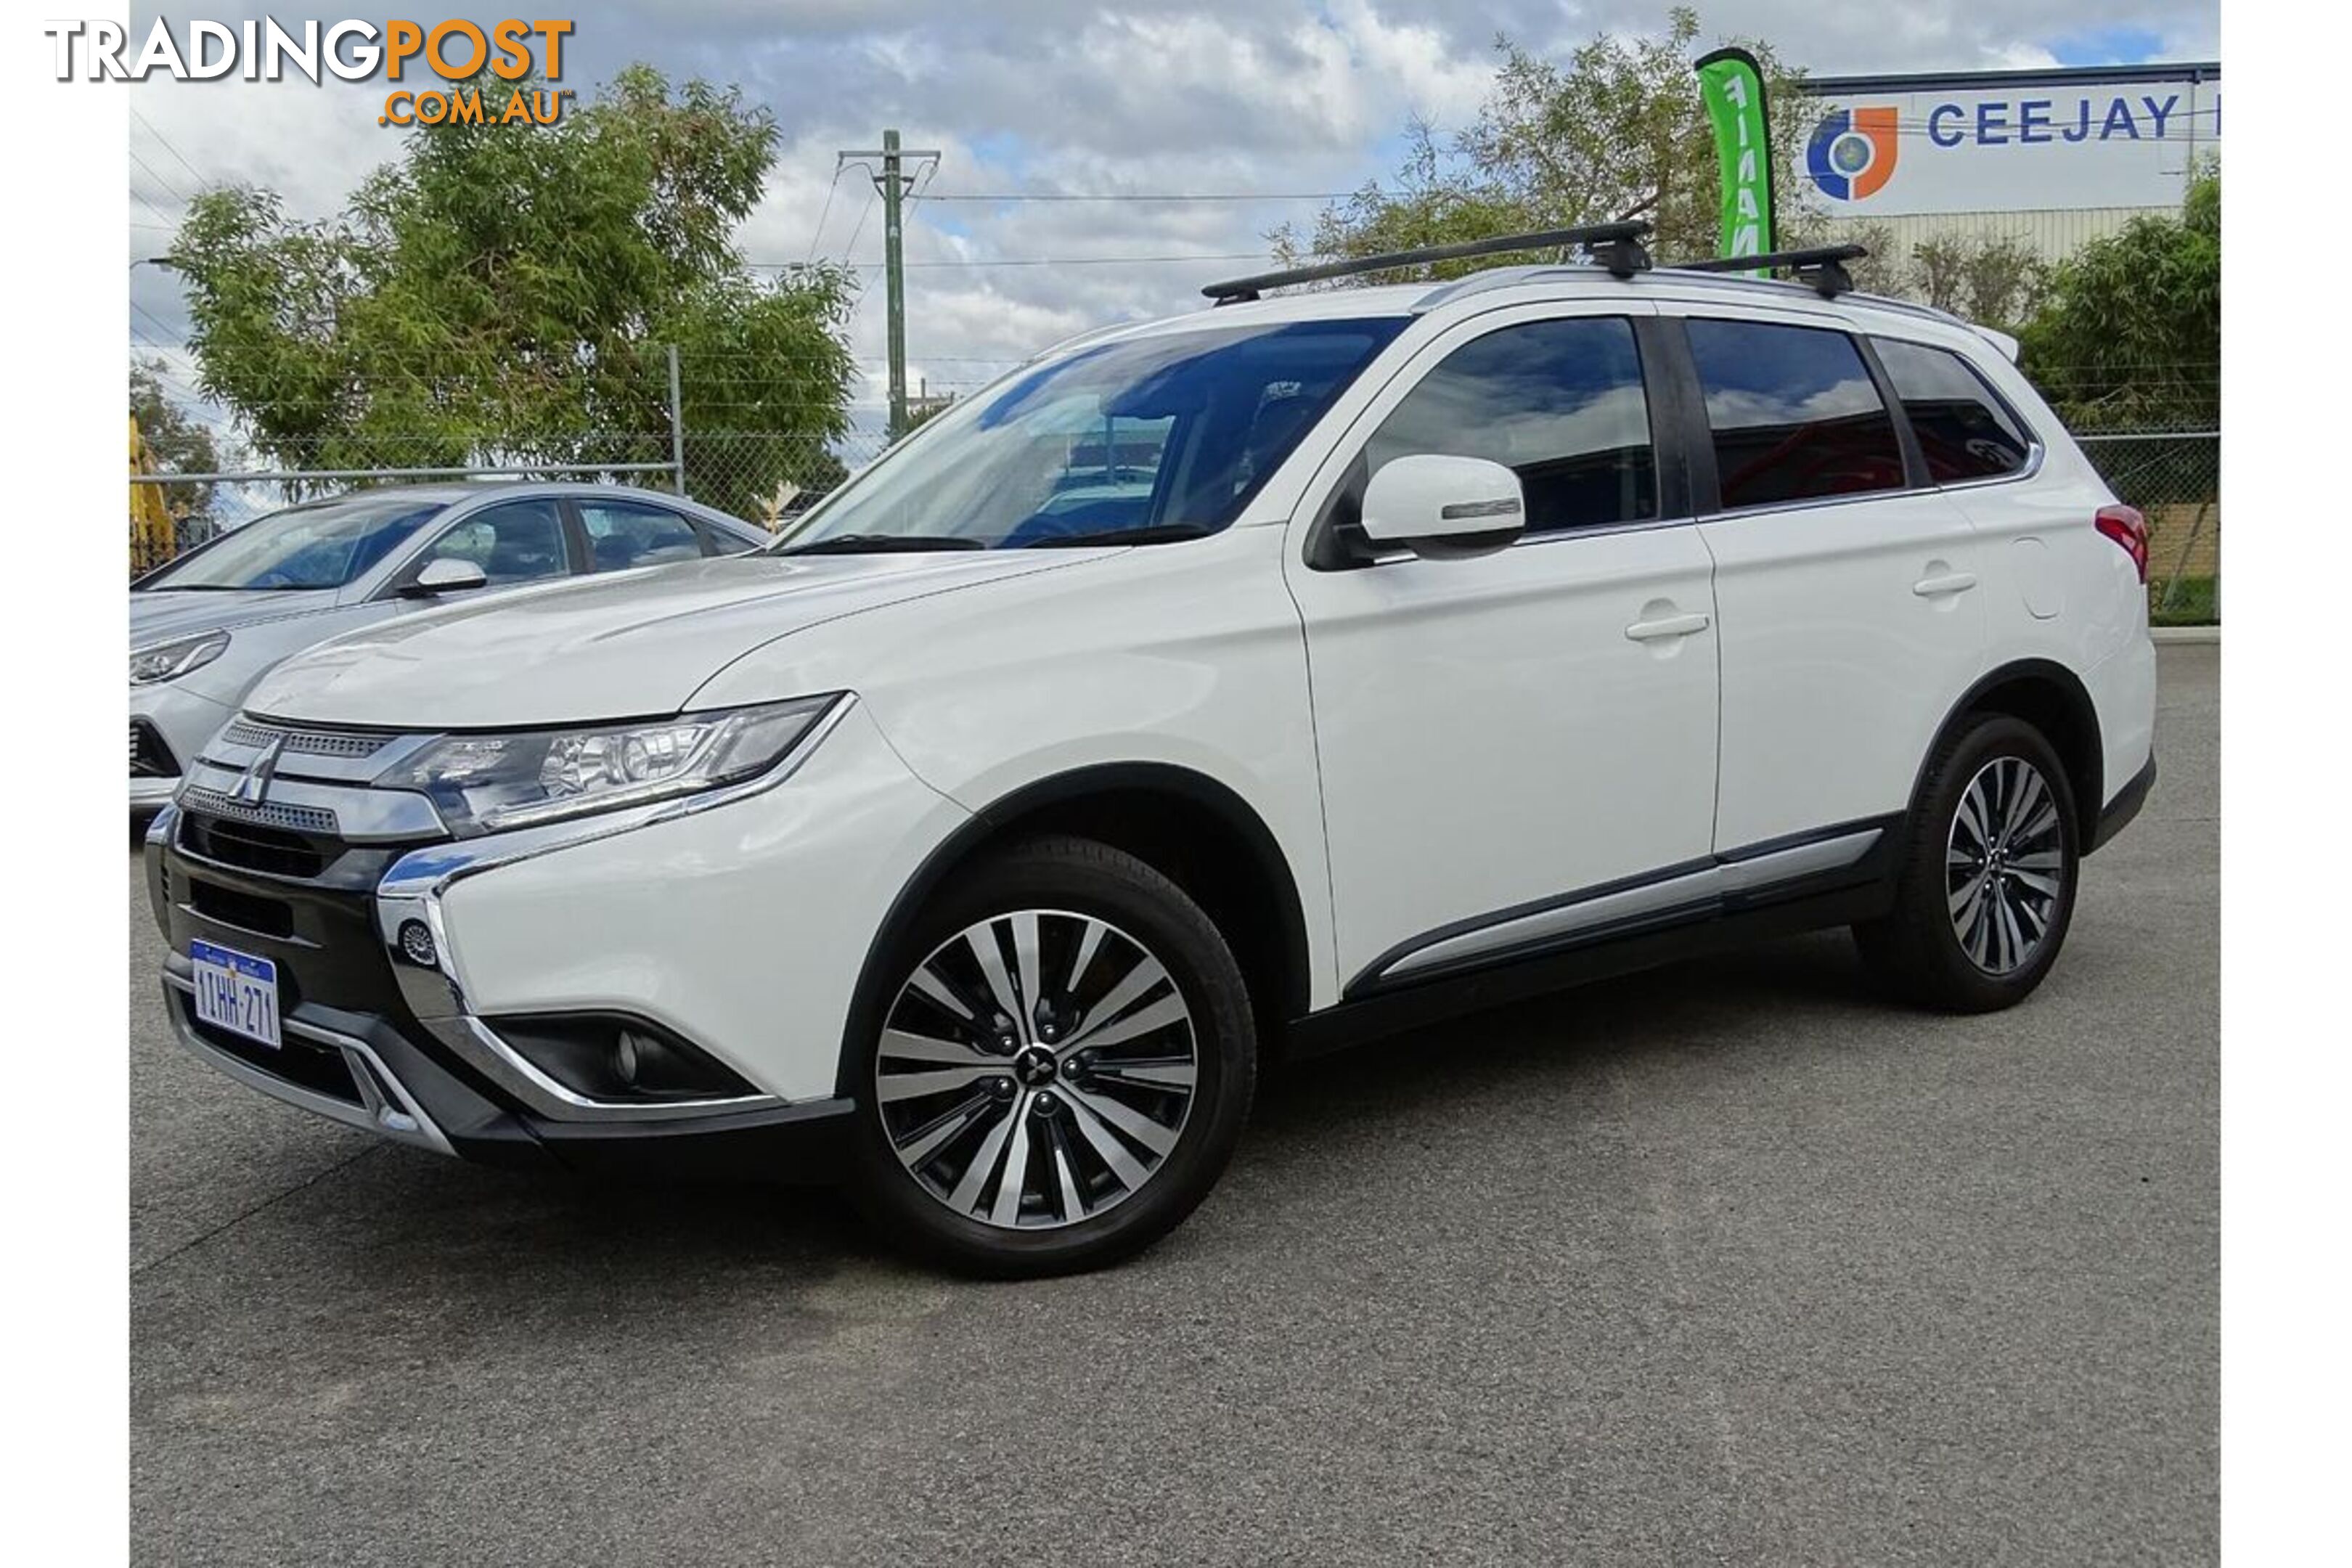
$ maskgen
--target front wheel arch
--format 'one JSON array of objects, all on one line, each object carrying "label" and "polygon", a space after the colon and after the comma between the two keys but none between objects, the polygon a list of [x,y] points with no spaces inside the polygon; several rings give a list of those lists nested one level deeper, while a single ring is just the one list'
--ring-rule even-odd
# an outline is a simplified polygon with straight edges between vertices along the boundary
[{"label": "front wheel arch", "polygon": [[[1114,763],[1077,768],[1022,785],[976,812],[929,854],[895,897],[867,948],[839,1047],[836,1092],[854,1099],[862,1091],[850,1067],[866,1035],[878,1028],[895,951],[926,906],[959,868],[1002,846],[1041,835],[1064,833],[1097,839],[1138,857],[1182,887],[1223,929],[1253,992],[1261,1041],[1269,1046],[1280,1038],[1281,1025],[1307,1012],[1310,977],[1306,919],[1296,877],[1279,844],[1259,814],[1232,786],[1191,768],[1159,763]],[[1207,888],[1158,852],[1189,831],[1212,836],[1205,859],[1225,879]],[[1106,830],[1105,823],[1123,817],[1142,824],[1139,812],[1153,813],[1148,844],[1136,842],[1139,835]]]}]

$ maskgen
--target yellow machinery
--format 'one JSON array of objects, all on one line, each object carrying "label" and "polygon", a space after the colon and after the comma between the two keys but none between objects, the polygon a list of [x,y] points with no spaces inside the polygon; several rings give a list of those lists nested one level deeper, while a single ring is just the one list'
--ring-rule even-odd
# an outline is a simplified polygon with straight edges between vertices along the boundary
[{"label": "yellow machinery", "polygon": [[[163,485],[134,482],[129,485],[131,573],[133,577],[170,561],[176,553],[176,523],[166,504]],[[134,476],[156,472],[152,456],[142,437],[136,416],[129,416],[129,471]]]}]

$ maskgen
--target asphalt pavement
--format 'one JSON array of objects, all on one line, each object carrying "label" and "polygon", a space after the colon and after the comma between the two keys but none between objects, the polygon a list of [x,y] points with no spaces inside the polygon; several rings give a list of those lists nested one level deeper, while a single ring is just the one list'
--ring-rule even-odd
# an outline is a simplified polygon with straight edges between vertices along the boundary
[{"label": "asphalt pavement", "polygon": [[2218,1304],[2218,647],[2162,648],[2158,784],[2137,825],[2091,861],[2066,953],[2035,998],[2005,1016],[1957,1019],[1904,1012],[1866,993],[1843,935],[1814,936],[1591,987],[1321,1060],[1271,1079],[1234,1166],[1187,1226],[1118,1270],[1042,1284],[972,1285],[900,1265],[827,1193],[597,1184],[465,1167],[305,1116],[221,1078],[169,1042],[153,979],[161,953],[131,857],[131,1539],[137,1562],[201,1564],[1789,1563],[1813,1564],[2198,1563],[2216,1554]]}]

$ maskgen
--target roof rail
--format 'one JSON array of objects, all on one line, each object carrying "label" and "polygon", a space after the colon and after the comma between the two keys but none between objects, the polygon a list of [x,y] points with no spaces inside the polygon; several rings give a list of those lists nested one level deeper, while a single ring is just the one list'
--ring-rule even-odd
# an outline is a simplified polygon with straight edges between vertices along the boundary
[{"label": "roof rail", "polygon": [[1843,263],[1868,256],[1867,247],[1854,243],[1744,256],[1718,257],[1674,264],[1673,270],[1706,272],[1791,271],[1828,300],[1856,288]]},{"label": "roof rail", "polygon": [[1589,249],[1597,262],[1621,279],[1650,268],[1651,260],[1640,241],[1653,227],[1646,222],[1631,220],[1551,230],[1494,237],[1480,240],[1382,254],[1255,275],[1207,285],[1202,292],[1220,305],[1257,300],[1264,289],[1430,263],[1507,252],[1581,246]]}]

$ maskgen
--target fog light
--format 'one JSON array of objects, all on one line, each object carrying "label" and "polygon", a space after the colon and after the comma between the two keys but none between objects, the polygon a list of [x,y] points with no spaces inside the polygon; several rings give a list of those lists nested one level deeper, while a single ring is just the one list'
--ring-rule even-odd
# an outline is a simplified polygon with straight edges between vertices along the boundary
[{"label": "fog light", "polygon": [[634,1089],[639,1086],[641,1071],[648,1058],[661,1050],[658,1043],[628,1030],[618,1033],[614,1048],[614,1069],[618,1081],[624,1086]]},{"label": "fog light", "polygon": [[398,933],[400,951],[411,962],[423,967],[435,967],[437,963],[437,952],[433,936],[428,927],[421,921],[408,920],[400,926]]},{"label": "fog light", "polygon": [[644,1019],[616,1015],[571,1015],[492,1017],[483,1021],[501,1040],[541,1072],[575,1094],[608,1103],[656,1104],[669,1100],[742,1098],[759,1093],[750,1083],[701,1049],[665,1027]]}]

